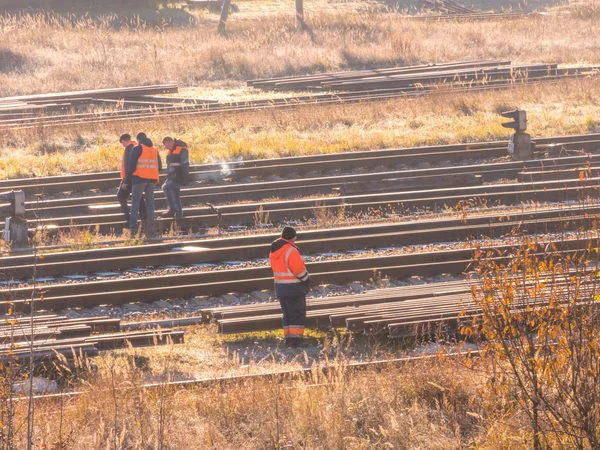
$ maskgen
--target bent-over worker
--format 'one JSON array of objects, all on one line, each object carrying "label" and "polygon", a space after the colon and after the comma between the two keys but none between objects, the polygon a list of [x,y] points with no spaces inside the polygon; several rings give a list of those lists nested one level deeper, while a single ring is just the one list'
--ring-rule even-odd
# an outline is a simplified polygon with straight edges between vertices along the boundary
[{"label": "bent-over worker", "polygon": [[167,163],[167,179],[162,187],[166,197],[169,207],[166,217],[183,218],[183,209],[180,196],[181,188],[189,182],[189,153],[186,142],[168,136],[163,139],[163,144],[169,151],[166,159]]},{"label": "bent-over worker", "polygon": [[283,314],[283,327],[286,346],[297,347],[303,344],[304,330],[306,322],[306,295],[310,289],[310,277],[298,247],[295,243],[298,237],[294,228],[287,226],[283,229],[281,238],[276,240],[271,244],[270,257],[270,262],[274,275],[276,295],[280,302]]}]

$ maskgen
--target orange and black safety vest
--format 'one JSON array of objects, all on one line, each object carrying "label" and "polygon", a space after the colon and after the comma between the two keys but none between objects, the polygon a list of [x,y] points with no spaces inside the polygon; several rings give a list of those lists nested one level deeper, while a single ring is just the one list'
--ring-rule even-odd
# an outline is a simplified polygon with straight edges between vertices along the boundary
[{"label": "orange and black safety vest", "polygon": [[143,179],[155,180],[158,184],[159,179],[158,150],[154,147],[149,147],[141,143],[142,151],[137,163],[136,169],[133,173],[133,175]]},{"label": "orange and black safety vest", "polygon": [[181,165],[180,155],[182,150],[185,147],[179,146],[178,146],[171,150],[170,150],[167,156],[167,167],[180,167]]},{"label": "orange and black safety vest", "polygon": [[309,277],[309,273],[306,269],[305,264],[296,245],[284,239],[280,239],[286,243],[280,248],[274,252],[270,252],[270,262],[276,284],[290,284],[301,283],[307,281]]},{"label": "orange and black safety vest", "polygon": [[126,176],[126,159],[129,158],[130,153],[132,148],[138,144],[134,141],[130,141],[130,142],[125,148],[123,152],[121,170],[121,179],[124,179]]}]

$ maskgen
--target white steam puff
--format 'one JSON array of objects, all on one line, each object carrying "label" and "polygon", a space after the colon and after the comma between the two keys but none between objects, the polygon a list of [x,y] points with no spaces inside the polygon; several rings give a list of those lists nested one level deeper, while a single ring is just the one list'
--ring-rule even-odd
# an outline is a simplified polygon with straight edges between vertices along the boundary
[{"label": "white steam puff", "polygon": [[[209,155],[206,161],[210,164],[218,165],[220,168],[220,178],[226,178],[232,175],[234,168],[240,167],[244,165],[244,160],[241,156],[234,159],[230,161],[219,160]],[[217,178],[216,173],[214,178]]]}]

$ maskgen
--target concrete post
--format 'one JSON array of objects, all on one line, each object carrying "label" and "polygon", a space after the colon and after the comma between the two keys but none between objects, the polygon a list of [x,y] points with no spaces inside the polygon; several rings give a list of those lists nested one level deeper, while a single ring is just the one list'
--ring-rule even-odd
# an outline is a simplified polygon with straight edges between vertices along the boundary
[{"label": "concrete post", "polygon": [[530,135],[521,131],[518,131],[512,135],[509,142],[508,151],[512,155],[512,159],[521,161],[533,159],[533,150]]}]

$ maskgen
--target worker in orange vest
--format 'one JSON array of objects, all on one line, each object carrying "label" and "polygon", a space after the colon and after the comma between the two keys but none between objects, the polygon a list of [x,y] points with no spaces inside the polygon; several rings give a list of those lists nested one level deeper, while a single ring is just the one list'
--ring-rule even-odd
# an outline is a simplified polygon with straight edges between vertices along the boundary
[{"label": "worker in orange vest", "polygon": [[303,346],[303,339],[306,320],[306,295],[310,289],[310,277],[298,247],[295,243],[298,237],[294,228],[287,226],[282,231],[281,238],[276,240],[271,244],[270,257],[270,263],[274,274],[275,290],[283,312],[283,327],[286,346],[293,347]]},{"label": "worker in orange vest", "polygon": [[139,144],[132,148],[127,169],[127,174],[131,178],[132,186],[132,203],[130,217],[130,228],[133,233],[137,233],[137,227],[140,199],[145,195],[147,215],[145,231],[148,236],[154,234],[154,215],[155,209],[154,192],[159,180],[159,173],[162,168],[162,162],[158,151],[153,145],[152,141],[147,137],[145,133],[139,133],[136,137]]},{"label": "worker in orange vest", "polygon": [[[132,188],[131,180],[127,175],[127,166],[129,163],[129,159],[132,148],[137,145],[137,142],[133,141],[129,134],[124,134],[120,136],[120,142],[124,149],[121,164],[121,182],[117,193],[117,197],[120,204],[121,211],[125,217],[125,221],[129,224],[130,214],[128,203],[128,199],[131,194]],[[146,220],[146,205],[143,197],[141,198],[139,208],[139,213],[143,221]]]},{"label": "worker in orange vest", "polygon": [[167,156],[167,179],[162,187],[170,209],[166,212],[167,217],[183,218],[183,207],[181,201],[180,194],[181,188],[189,182],[189,153],[186,142],[168,136],[163,139],[163,144],[169,152]]}]

